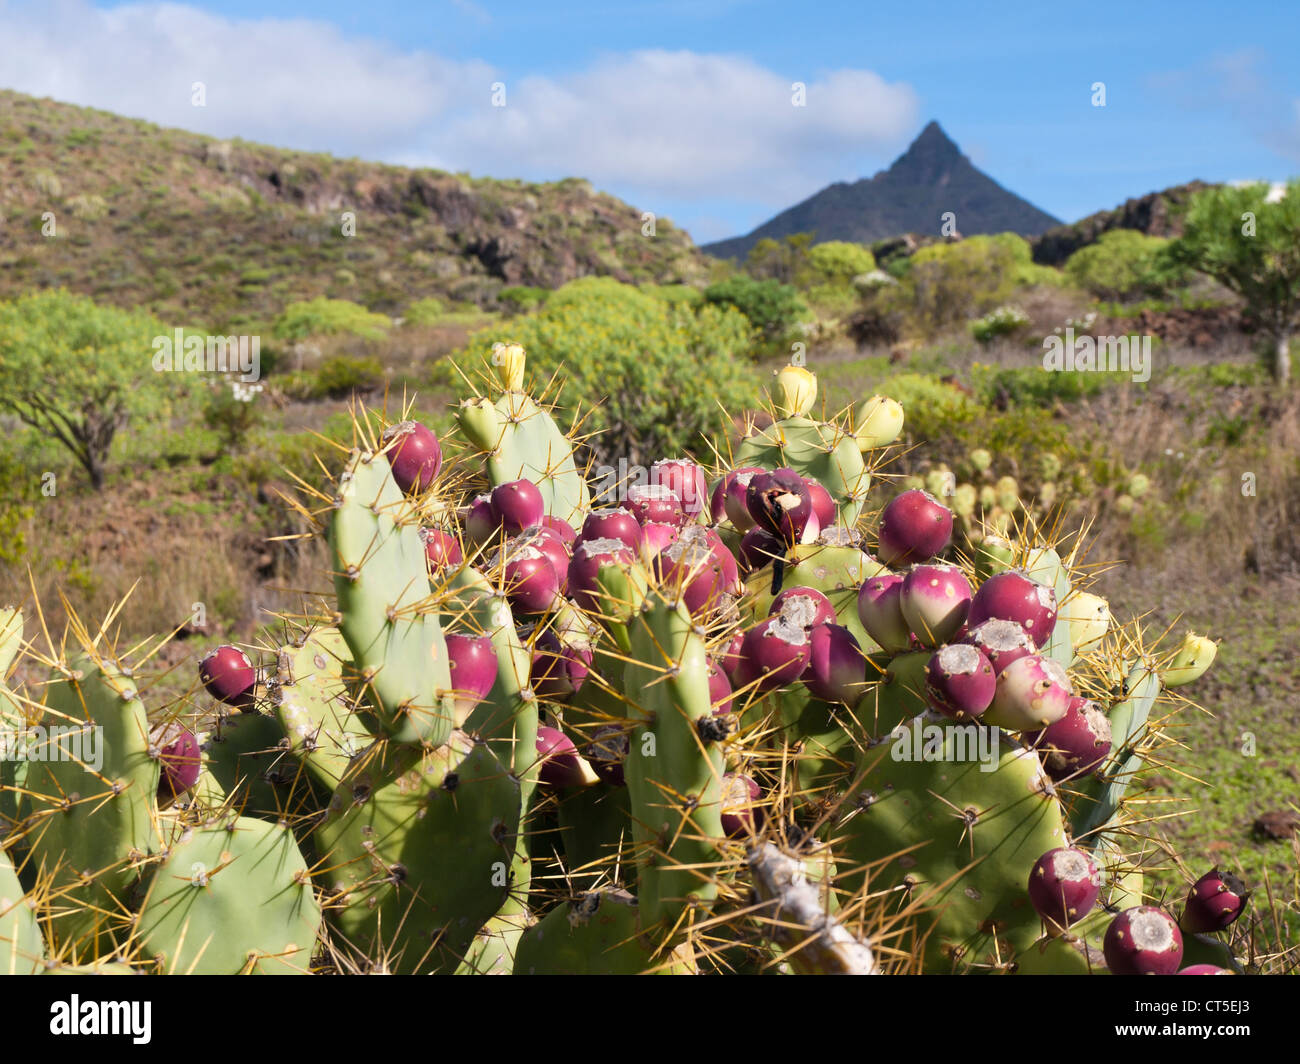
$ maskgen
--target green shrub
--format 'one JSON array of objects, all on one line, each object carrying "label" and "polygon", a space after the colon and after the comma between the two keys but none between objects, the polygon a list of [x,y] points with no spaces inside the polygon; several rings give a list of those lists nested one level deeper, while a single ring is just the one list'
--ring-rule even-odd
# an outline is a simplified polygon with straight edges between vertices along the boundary
[{"label": "green shrub", "polygon": [[973,317],[1006,301],[1014,286],[1018,256],[1024,258],[1023,239],[1011,234],[1001,234],[995,237],[977,236],[949,244],[935,244],[922,248],[911,256],[897,286],[881,290],[878,297],[890,307],[901,311],[913,331],[925,336],[932,336],[946,329],[960,326]]},{"label": "green shrub", "polygon": [[876,268],[876,261],[869,248],[860,244],[842,241],[829,241],[814,245],[807,251],[808,266],[821,282],[848,284],[854,276],[866,273]]},{"label": "green shrub", "polygon": [[493,341],[515,341],[527,348],[530,372],[542,382],[561,369],[560,404],[571,413],[590,413],[582,430],[605,432],[598,460],[644,463],[690,450],[707,455],[701,437],[716,430],[721,420],[719,405],[736,412],[757,401],[760,382],[746,355],[753,333],[745,317],[732,308],[704,304],[695,313],[608,278],[584,278],[557,289],[539,313],[512,321],[508,334],[496,328],[477,333],[456,360],[466,372],[472,372],[488,359]]},{"label": "green shrub", "polygon": [[792,286],[773,280],[760,280],[738,274],[725,281],[709,286],[703,293],[705,303],[718,307],[733,307],[746,317],[759,336],[769,343],[779,343],[787,336],[798,322],[808,316],[809,310]]},{"label": "green shrub", "polygon": [[1165,239],[1149,236],[1134,230],[1118,229],[1103,233],[1098,241],[1073,253],[1064,265],[1065,275],[1077,285],[1103,299],[1124,299],[1144,295],[1160,295],[1165,289],[1166,283],[1161,272],[1161,250],[1169,243]]},{"label": "green shrub", "polygon": [[998,337],[1013,335],[1029,324],[1029,317],[1018,307],[1009,305],[999,307],[971,323],[971,331],[974,338],[981,343],[987,343]]},{"label": "green shrub", "polygon": [[354,392],[366,392],[378,390],[383,384],[383,366],[377,358],[358,358],[342,355],[336,355],[324,360],[315,372],[314,398],[346,398]]},{"label": "green shrub", "polygon": [[370,338],[381,338],[391,326],[391,321],[387,316],[374,313],[353,302],[320,297],[309,301],[296,302],[289,305],[275,322],[272,333],[278,338],[291,341],[298,341],[314,336],[349,334]]},{"label": "green shrub", "polygon": [[445,312],[443,302],[433,297],[424,297],[410,304],[406,309],[403,315],[405,324],[413,326],[423,326],[436,324]]},{"label": "green shrub", "polygon": [[534,286],[509,286],[501,289],[497,295],[497,299],[506,305],[511,312],[518,313],[524,313],[534,309],[544,303],[551,293],[548,289]]},{"label": "green shrub", "polygon": [[647,294],[670,303],[691,306],[696,306],[704,301],[704,293],[702,289],[687,284],[665,284],[645,283],[640,285],[639,289]]},{"label": "green shrub", "polygon": [[264,401],[260,397],[262,384],[247,385],[219,380],[213,382],[203,407],[203,419],[205,424],[216,433],[223,450],[230,451],[241,449],[249,434],[264,421]]}]

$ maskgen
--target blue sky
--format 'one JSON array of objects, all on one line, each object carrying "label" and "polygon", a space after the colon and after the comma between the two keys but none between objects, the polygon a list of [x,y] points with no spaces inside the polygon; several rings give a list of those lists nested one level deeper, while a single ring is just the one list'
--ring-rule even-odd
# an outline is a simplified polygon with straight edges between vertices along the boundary
[{"label": "blue sky", "polygon": [[[935,117],[976,164],[1009,188],[1065,221],[1185,180],[1282,179],[1300,173],[1300,6],[1293,2],[1179,3],[810,3],[697,0],[559,3],[434,0],[424,3],[269,0],[224,0],[185,4],[0,0],[0,85],[214,134],[407,164],[539,180],[576,175],[685,227],[701,242],[741,233],[833,181],[869,176],[895,158],[928,120]],[[807,84],[807,107],[792,107],[790,85]],[[505,84],[505,107],[491,107],[491,85]],[[1093,83],[1105,82],[1106,107],[1092,106]],[[206,106],[192,106],[193,82],[205,84]]]}]

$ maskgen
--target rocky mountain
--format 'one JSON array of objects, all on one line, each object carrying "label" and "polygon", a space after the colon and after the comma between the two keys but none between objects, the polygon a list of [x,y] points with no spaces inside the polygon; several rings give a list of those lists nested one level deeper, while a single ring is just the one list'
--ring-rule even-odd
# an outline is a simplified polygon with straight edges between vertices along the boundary
[{"label": "rocky mountain", "polygon": [[685,232],[659,217],[654,238],[643,237],[641,212],[575,178],[549,184],[479,178],[427,169],[412,169],[217,139],[0,89],[0,299],[34,287],[61,285],[113,304],[148,306],[165,319],[220,326],[272,318],[287,302],[324,295],[353,300],[394,315],[424,295],[489,307],[505,286],[552,287],[580,276],[599,273],[628,281],[683,282],[705,276],[708,264]]},{"label": "rocky mountain", "polygon": [[903,155],[886,170],[853,183],[834,183],[796,206],[785,210],[747,235],[705,245],[704,251],[722,258],[743,259],[753,245],[763,237],[780,238],[799,232],[815,232],[817,241],[846,240],[867,243],[907,233],[939,233],[943,213],[954,212],[956,229],[963,235],[1010,231],[1034,237],[1060,222],[1003,187],[974,166],[934,120],[928,124]]}]

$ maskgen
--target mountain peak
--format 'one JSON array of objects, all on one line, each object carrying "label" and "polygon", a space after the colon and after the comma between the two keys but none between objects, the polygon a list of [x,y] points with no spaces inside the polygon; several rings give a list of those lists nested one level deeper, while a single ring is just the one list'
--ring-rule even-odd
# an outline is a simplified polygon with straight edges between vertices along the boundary
[{"label": "mountain peak", "polygon": [[928,184],[940,179],[966,159],[957,144],[947,135],[936,121],[932,120],[924,128],[908,148],[890,167],[890,173],[905,174],[910,180]]}]

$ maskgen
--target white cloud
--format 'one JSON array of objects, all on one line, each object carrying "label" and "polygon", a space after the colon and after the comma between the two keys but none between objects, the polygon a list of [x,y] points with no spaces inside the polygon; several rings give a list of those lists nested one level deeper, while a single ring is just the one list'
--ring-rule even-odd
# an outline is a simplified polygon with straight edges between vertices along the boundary
[{"label": "white cloud", "polygon": [[[57,0],[28,10],[0,6],[0,85],[197,131],[293,147],[485,174],[546,179],[575,175],[639,201],[711,199],[779,207],[810,194],[832,179],[861,177],[883,161],[916,127],[917,103],[913,89],[864,70],[779,73],[739,56],[650,50],[605,56],[581,71],[559,76],[511,75],[480,61],[452,61],[428,51],[402,51],[386,43],[350,38],[327,22],[302,19],[232,19],[180,4],[135,4],[102,11],[81,0]],[[498,79],[507,86],[507,107],[491,107],[489,86]],[[793,80],[807,82],[806,107],[791,106]],[[191,106],[191,84],[206,84],[207,107]]]}]

